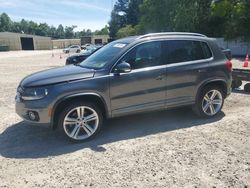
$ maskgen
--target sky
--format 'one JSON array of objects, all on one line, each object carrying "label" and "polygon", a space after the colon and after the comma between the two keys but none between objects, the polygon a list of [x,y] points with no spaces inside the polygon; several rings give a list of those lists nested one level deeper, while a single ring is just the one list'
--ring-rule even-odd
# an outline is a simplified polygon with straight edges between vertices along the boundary
[{"label": "sky", "polygon": [[110,19],[111,10],[112,10],[115,0],[0,0],[0,14],[4,12],[8,14],[13,21],[19,21],[22,19],[31,20],[40,23],[46,22],[47,24],[52,25],[56,27],[60,24],[64,26],[69,26],[76,25],[77,27],[74,31],[80,31],[83,29],[91,29],[92,31],[101,29],[106,25]]}]

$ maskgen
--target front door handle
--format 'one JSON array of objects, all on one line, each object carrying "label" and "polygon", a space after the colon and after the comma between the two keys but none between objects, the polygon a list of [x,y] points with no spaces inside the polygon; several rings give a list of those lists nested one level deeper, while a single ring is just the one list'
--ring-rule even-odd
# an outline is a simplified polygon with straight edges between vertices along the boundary
[{"label": "front door handle", "polygon": [[164,76],[165,75],[160,75],[156,77],[156,80],[162,80]]}]

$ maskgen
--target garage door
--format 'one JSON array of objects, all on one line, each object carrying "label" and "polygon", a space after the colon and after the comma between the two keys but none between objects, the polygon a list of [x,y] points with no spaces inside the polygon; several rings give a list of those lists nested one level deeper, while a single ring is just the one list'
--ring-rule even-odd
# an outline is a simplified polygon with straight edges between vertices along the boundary
[{"label": "garage door", "polygon": [[29,37],[21,37],[20,40],[21,38],[21,42],[22,50],[34,50],[33,38]]}]

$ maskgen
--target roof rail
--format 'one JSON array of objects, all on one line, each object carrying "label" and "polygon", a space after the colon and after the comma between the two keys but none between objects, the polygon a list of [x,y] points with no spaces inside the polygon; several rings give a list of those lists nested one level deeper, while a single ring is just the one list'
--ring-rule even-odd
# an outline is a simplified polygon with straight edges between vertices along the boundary
[{"label": "roof rail", "polygon": [[160,33],[152,33],[144,35],[138,37],[137,39],[140,39],[150,37],[165,36],[178,35],[191,36],[206,37],[208,36],[202,34],[196,33],[180,32],[162,32]]}]

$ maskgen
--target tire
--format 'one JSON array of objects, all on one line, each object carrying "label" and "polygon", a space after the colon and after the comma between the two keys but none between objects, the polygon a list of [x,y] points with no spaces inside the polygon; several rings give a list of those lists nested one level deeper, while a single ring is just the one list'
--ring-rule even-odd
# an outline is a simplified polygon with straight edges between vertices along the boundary
[{"label": "tire", "polygon": [[[89,140],[95,137],[101,129],[103,121],[103,115],[99,107],[96,105],[92,103],[88,102],[75,102],[66,107],[59,115],[58,125],[61,131],[72,141],[84,141]],[[86,119],[89,117],[89,120]]]},{"label": "tire", "polygon": [[242,85],[242,81],[240,80],[233,80],[232,83],[232,89],[234,89],[238,88]]},{"label": "tire", "polygon": [[248,84],[245,84],[244,89],[245,92],[250,92],[250,83],[246,83]]},{"label": "tire", "polygon": [[220,88],[216,86],[211,86],[213,85],[205,87],[204,87],[197,98],[195,105],[194,104],[193,109],[194,113],[201,117],[205,117],[207,118],[216,116],[221,110],[223,106],[225,96]]}]

